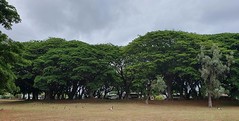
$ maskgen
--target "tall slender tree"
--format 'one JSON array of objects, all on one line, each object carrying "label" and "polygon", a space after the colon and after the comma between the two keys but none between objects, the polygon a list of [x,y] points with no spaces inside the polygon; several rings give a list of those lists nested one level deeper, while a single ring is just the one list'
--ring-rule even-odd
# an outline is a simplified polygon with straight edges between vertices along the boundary
[{"label": "tall slender tree", "polygon": [[198,56],[199,58],[199,62],[200,62],[202,67],[201,68],[199,71],[200,71],[202,79],[203,79],[207,91],[208,97],[208,107],[212,108],[212,96],[215,95],[215,90],[219,88],[220,88],[220,84],[219,77],[223,76],[229,69],[230,64],[223,64],[222,58],[222,54],[217,46],[214,44],[211,48],[211,50],[209,50],[209,54],[207,55],[206,56],[205,51],[203,45],[201,48],[201,52]]}]

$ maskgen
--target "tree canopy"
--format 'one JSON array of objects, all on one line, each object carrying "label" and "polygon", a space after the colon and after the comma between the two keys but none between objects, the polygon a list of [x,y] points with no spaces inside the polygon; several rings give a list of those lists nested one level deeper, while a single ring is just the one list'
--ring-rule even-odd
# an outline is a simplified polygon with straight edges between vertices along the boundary
[{"label": "tree canopy", "polygon": [[10,6],[6,0],[0,0],[0,22],[3,26],[4,28],[8,29],[12,29],[11,26],[12,28],[12,23],[17,23],[21,22],[20,16],[17,11],[15,7],[11,5]]},{"label": "tree canopy", "polygon": [[[0,93],[6,92],[17,93],[22,93],[24,98],[28,95],[27,99],[38,99],[39,95],[44,94],[44,99],[72,99],[97,98],[107,98],[111,93],[115,93],[117,99],[142,98],[150,99],[150,96],[166,95],[169,100],[180,97],[181,99],[199,99],[209,96],[209,107],[211,107],[211,95],[217,97],[215,92],[225,93],[230,98],[239,98],[239,33],[228,33],[204,35],[179,31],[166,31],[155,31],[149,32],[142,36],[139,36],[126,46],[118,46],[110,44],[99,44],[93,45],[76,40],[69,41],[59,38],[50,38],[46,40],[37,40],[26,42],[16,42],[12,40],[5,34],[0,31]],[[14,6],[8,4],[7,0],[0,0],[0,22],[5,29],[10,30],[13,24],[21,22],[21,18]],[[199,47],[205,47],[205,50]]]},{"label": "tree canopy", "polygon": [[[7,90],[11,92],[17,89],[13,81],[14,81],[16,77],[13,71],[12,70],[13,65],[23,60],[21,57],[23,47],[19,42],[15,42],[9,38],[8,37],[8,36],[0,31],[0,93],[1,93]],[[7,4],[9,3],[5,0],[0,0],[0,22],[5,29],[11,29],[13,23],[19,23],[21,20],[19,15],[17,12],[17,11],[14,6]]]},{"label": "tree canopy", "polygon": [[[45,94],[45,99],[69,99],[98,98],[107,98],[107,94],[116,93],[118,99],[140,98],[161,95],[166,95],[168,99],[180,98],[185,99],[200,99],[207,96],[206,92],[210,83],[205,83],[207,80],[200,71],[203,62],[198,60],[198,54],[201,54],[200,46],[204,46],[207,49],[211,48],[214,44],[218,45],[217,49],[224,55],[220,59],[223,63],[223,67],[231,67],[222,70],[229,70],[225,74],[226,78],[222,78],[218,81],[222,87],[216,89],[232,98],[237,98],[239,86],[238,78],[238,44],[239,34],[227,33],[211,35],[203,35],[178,31],[154,31],[146,34],[135,39],[126,46],[117,46],[110,44],[99,44],[93,45],[75,40],[67,41],[60,38],[50,38],[46,40],[23,42],[21,43],[25,49],[23,51],[23,57],[30,62],[23,64],[12,65],[17,78],[15,84],[20,88],[19,92],[24,94],[33,95],[33,99],[38,99],[38,94]],[[210,53],[205,51],[210,58],[217,52]],[[209,68],[209,65],[205,65],[203,69]],[[234,53],[233,57],[230,53]]]},{"label": "tree canopy", "polygon": [[11,92],[16,89],[14,82],[14,81],[16,78],[16,77],[13,71],[13,66],[17,63],[19,63],[23,61],[21,55],[23,46],[22,48],[22,46],[19,42],[15,42],[8,38],[7,35],[4,34],[0,32],[0,78],[0,93],[4,91],[5,90],[7,90]]}]

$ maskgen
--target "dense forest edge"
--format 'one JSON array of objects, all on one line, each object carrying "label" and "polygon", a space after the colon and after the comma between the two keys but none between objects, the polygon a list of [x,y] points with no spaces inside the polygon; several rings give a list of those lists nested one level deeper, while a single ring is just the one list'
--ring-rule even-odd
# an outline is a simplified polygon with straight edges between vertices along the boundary
[{"label": "dense forest edge", "polygon": [[[238,53],[239,49],[239,33],[226,33],[205,35],[180,31],[163,30],[149,32],[142,36],[139,36],[126,46],[119,46],[108,43],[106,44],[90,44],[77,40],[68,40],[53,37],[46,40],[34,40],[26,42],[18,42],[11,39],[5,34],[0,31],[0,94],[4,95],[8,94],[12,94],[22,99],[35,100],[41,99],[50,100],[97,98],[104,99],[125,99],[136,98],[145,99],[147,104],[150,99],[160,100],[165,99],[200,99],[209,98],[209,107],[211,107],[211,97],[217,98],[238,99],[239,93],[239,57]],[[6,14],[12,14],[12,16],[1,16],[0,21],[5,29],[11,29],[12,23],[19,23],[21,20],[14,7],[10,5],[5,1],[7,3],[0,5],[1,11],[8,7]]]}]

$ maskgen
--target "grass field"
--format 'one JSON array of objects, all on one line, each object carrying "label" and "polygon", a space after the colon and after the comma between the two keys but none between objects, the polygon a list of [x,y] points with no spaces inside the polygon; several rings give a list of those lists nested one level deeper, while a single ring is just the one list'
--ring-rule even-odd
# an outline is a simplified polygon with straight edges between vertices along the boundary
[{"label": "grass field", "polygon": [[[138,101],[140,100],[132,101],[120,101],[98,100],[92,100],[70,101],[59,101],[49,102],[41,101],[35,102],[27,101],[5,100],[0,100],[0,121],[239,121],[239,102],[220,101],[216,101],[214,108],[207,108],[207,101],[156,101],[151,101],[149,105],[144,104],[144,101]],[[113,106],[112,111],[110,108]]]}]

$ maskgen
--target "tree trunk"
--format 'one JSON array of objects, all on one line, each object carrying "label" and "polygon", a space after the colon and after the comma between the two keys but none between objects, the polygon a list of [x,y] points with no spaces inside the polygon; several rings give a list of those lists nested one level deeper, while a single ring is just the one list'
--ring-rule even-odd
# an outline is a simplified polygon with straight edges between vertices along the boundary
[{"label": "tree trunk", "polygon": [[208,93],[208,107],[211,108],[212,108],[212,98],[211,93]]},{"label": "tree trunk", "polygon": [[33,95],[32,100],[38,100],[38,91],[34,90],[32,93]]},{"label": "tree trunk", "polygon": [[148,104],[150,104],[148,102],[150,97],[148,96],[147,95],[145,103]]},{"label": "tree trunk", "polygon": [[23,93],[23,98],[21,98],[25,100],[26,99],[25,96],[26,93]]},{"label": "tree trunk", "polygon": [[61,99],[61,93],[59,93],[58,92],[57,97],[58,100]]},{"label": "tree trunk", "polygon": [[78,91],[78,99],[83,99],[84,89],[85,91],[84,86],[81,86],[79,90]]},{"label": "tree trunk", "polygon": [[167,89],[168,99],[171,100],[173,99],[172,94],[172,81],[171,80],[167,80],[166,86],[167,84]]},{"label": "tree trunk", "polygon": [[30,93],[28,93],[28,100],[30,100]]},{"label": "tree trunk", "polygon": [[202,88],[198,87],[199,91],[198,97],[200,98],[198,99],[202,99],[203,96],[202,95],[201,89]]},{"label": "tree trunk", "polygon": [[88,94],[89,98],[94,98],[94,93],[90,88],[88,91],[89,96]]},{"label": "tree trunk", "polygon": [[129,89],[126,89],[125,98],[126,100],[130,98],[129,94],[130,95]]},{"label": "tree trunk", "polygon": [[37,90],[35,93],[35,100],[38,100],[39,92]]},{"label": "tree trunk", "polygon": [[104,89],[104,92],[103,99],[106,99],[107,91],[107,89]]},{"label": "tree trunk", "polygon": [[183,90],[184,92],[184,86],[183,81],[181,81],[180,86],[180,99],[184,99]]},{"label": "tree trunk", "polygon": [[146,99],[145,103],[148,104],[149,104],[150,97],[150,93],[151,92],[147,91]]},{"label": "tree trunk", "polygon": [[32,95],[32,100],[35,100],[36,97],[35,92],[34,90],[32,93],[33,97]]},{"label": "tree trunk", "polygon": [[68,94],[69,98],[67,99],[72,100],[73,100],[74,94],[74,92],[70,92],[69,96]]},{"label": "tree trunk", "polygon": [[166,82],[165,82],[167,86],[167,90],[166,88],[167,94],[167,98],[168,100],[172,100],[173,99],[172,92],[173,79],[173,75],[168,73],[169,74],[166,74],[165,78]]},{"label": "tree trunk", "polygon": [[72,100],[73,100],[74,97],[76,93],[78,86],[77,82],[74,82],[73,85],[73,87],[71,91],[68,96],[69,96],[69,99]]},{"label": "tree trunk", "polygon": [[119,99],[122,99],[123,91],[122,92],[122,87],[117,87],[117,92],[119,96]]},{"label": "tree trunk", "polygon": [[45,100],[49,100],[53,97],[50,95],[52,95],[51,91],[46,91],[45,94]]},{"label": "tree trunk", "polygon": [[61,99],[65,99],[65,94],[63,92],[61,95]]},{"label": "tree trunk", "polygon": [[186,99],[188,100],[190,97],[190,90],[188,88],[188,83],[186,83],[185,87],[184,85],[185,98]]},{"label": "tree trunk", "polygon": [[81,99],[86,98],[84,97],[85,95],[85,86],[84,88],[83,86],[82,91],[79,97]]},{"label": "tree trunk", "polygon": [[150,104],[147,102],[150,100],[151,90],[151,81],[148,81],[146,89],[147,89],[146,92],[147,93],[146,96],[146,104]]},{"label": "tree trunk", "polygon": [[126,81],[125,83],[125,93],[124,97],[125,99],[129,99],[130,92],[129,85]]}]

